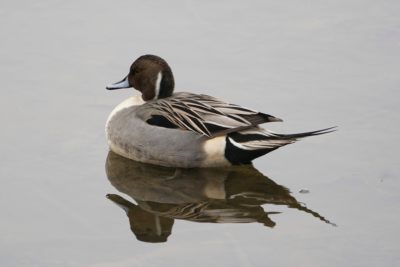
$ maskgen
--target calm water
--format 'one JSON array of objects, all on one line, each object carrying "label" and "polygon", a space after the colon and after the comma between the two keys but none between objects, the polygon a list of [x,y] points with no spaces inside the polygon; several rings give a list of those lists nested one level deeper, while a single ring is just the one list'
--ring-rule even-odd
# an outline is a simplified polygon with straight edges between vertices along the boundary
[{"label": "calm water", "polygon": [[[396,1],[387,1],[283,2],[270,1],[201,3],[197,1],[124,1],[116,3],[105,1],[85,1],[78,4],[58,1],[3,1],[0,10],[0,76],[2,83],[0,102],[1,136],[0,239],[0,266],[7,266],[361,266],[400,266],[400,253],[398,222],[400,218],[399,143],[400,87],[400,4]],[[338,132],[307,139],[280,149],[254,162],[254,167],[240,167],[212,170],[179,170],[153,167],[132,162],[109,153],[104,134],[104,123],[113,106],[134,93],[130,90],[111,92],[105,90],[105,84],[122,78],[135,58],[146,53],[159,54],[169,62],[175,74],[177,90],[209,94],[283,118],[286,122],[267,125],[270,130],[286,133],[311,130],[337,125]]]}]

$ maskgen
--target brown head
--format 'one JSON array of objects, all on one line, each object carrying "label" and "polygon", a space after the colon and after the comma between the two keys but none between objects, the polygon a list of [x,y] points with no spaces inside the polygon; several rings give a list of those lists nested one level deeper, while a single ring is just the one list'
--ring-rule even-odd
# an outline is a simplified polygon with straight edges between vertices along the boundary
[{"label": "brown head", "polygon": [[145,55],[140,57],[131,65],[129,73],[126,77],[119,82],[108,85],[105,89],[112,90],[133,87],[142,93],[142,97],[144,101],[168,97],[172,95],[174,88],[174,78],[171,69],[165,60],[155,55]]}]

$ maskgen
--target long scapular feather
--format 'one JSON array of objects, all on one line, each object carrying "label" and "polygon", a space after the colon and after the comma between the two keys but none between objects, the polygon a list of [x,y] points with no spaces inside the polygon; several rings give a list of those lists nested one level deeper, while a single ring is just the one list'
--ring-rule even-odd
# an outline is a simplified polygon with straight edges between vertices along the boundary
[{"label": "long scapular feather", "polygon": [[281,120],[272,116],[236,105],[227,103],[206,95],[199,95],[187,93],[180,93],[168,98],[158,100],[148,104],[151,106],[153,115],[162,116],[171,123],[179,128],[199,133],[208,137],[214,137],[219,135],[237,131],[252,127],[262,123]]}]

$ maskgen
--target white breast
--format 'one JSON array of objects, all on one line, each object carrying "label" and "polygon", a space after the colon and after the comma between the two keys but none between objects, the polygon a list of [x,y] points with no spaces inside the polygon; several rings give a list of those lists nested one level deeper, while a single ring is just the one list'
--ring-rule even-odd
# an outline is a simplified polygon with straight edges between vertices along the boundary
[{"label": "white breast", "polygon": [[129,107],[141,105],[145,103],[141,96],[137,95],[135,95],[125,100],[116,106],[112,111],[108,117],[106,124],[106,131],[107,133],[108,126],[110,121],[113,117],[117,113],[122,110]]}]

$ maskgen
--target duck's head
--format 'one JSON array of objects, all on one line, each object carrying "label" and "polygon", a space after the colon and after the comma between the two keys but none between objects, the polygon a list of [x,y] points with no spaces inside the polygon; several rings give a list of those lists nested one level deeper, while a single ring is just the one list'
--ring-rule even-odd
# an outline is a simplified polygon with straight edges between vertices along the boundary
[{"label": "duck's head", "polygon": [[142,93],[143,100],[146,101],[168,97],[172,95],[174,88],[174,78],[171,69],[165,60],[155,55],[144,55],[134,61],[130,68],[129,74],[119,82],[107,85],[106,89],[111,90],[133,87]]}]

